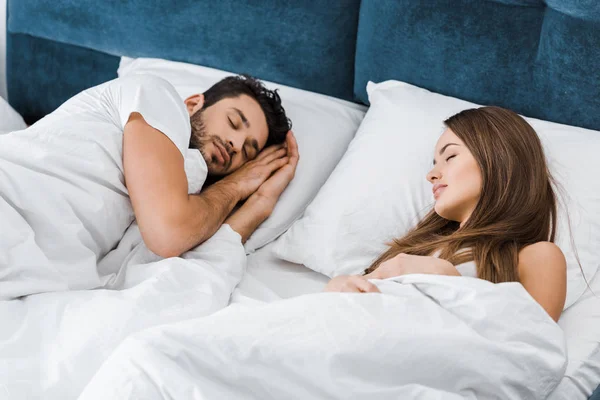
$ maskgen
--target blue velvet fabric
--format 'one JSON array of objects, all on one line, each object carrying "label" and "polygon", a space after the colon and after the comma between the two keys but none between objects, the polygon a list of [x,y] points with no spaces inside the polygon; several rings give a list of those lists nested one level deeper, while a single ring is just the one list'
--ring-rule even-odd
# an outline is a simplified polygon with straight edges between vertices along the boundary
[{"label": "blue velvet fabric", "polygon": [[6,59],[8,99],[13,108],[21,114],[26,122],[31,124],[55,109],[66,100],[81,91],[85,89],[115,78],[120,58],[84,48],[65,44],[20,34],[7,34],[7,52],[10,56]]},{"label": "blue velvet fabric", "polygon": [[[114,0],[9,0],[8,27],[9,32],[26,34],[95,50],[114,55],[136,57],[156,57],[198,64],[230,71],[245,72],[264,79],[348,99],[353,99],[353,89],[355,48],[360,0],[329,1],[321,0],[283,2],[272,0],[132,0],[128,1]],[[11,52],[11,57],[20,56]]]},{"label": "blue velvet fabric", "polygon": [[598,387],[593,393],[589,399],[590,400],[600,400],[600,384]]},{"label": "blue velvet fabric", "polygon": [[444,94],[483,104],[493,104],[510,108],[528,116],[600,130],[600,2],[596,0],[488,0],[484,1],[464,0],[363,0],[360,13],[356,58],[355,94],[360,101],[367,102],[366,85],[367,81],[400,80]]},{"label": "blue velvet fabric", "polygon": [[133,0],[125,2],[120,0],[8,0],[8,31],[7,76],[10,102],[30,120],[43,116],[76,92],[115,76],[117,55],[157,57],[199,64],[236,72],[246,72],[262,78],[313,91],[367,103],[365,87],[368,80],[398,79],[442,93],[484,104],[498,104],[529,116],[597,129],[600,125],[600,0],[361,0],[328,1],[320,0],[285,2],[257,0]]}]

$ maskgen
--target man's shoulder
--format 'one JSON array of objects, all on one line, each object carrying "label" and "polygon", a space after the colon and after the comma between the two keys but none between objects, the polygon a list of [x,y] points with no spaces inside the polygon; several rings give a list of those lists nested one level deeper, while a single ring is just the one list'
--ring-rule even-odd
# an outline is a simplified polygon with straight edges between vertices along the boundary
[{"label": "man's shoulder", "polygon": [[143,88],[153,90],[167,90],[176,93],[174,86],[167,80],[159,76],[147,73],[136,73],[117,78],[109,83],[109,87],[122,87],[132,89]]}]

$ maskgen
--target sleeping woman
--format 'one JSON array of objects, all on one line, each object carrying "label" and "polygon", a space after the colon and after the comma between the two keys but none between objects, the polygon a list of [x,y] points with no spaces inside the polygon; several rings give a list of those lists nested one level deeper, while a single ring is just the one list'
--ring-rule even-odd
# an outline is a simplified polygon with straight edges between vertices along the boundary
[{"label": "sleeping woman", "polygon": [[406,235],[393,241],[389,249],[384,253],[361,275],[335,277],[327,284],[326,291],[349,292],[380,292],[368,279],[383,279],[406,274],[468,275],[496,283],[518,281],[555,321],[559,319],[566,298],[566,262],[563,253],[554,243],[557,217],[557,199],[553,188],[554,182],[547,165],[541,143],[534,129],[516,113],[499,107],[484,107],[462,111],[445,121],[446,129],[436,144],[432,170],[427,175],[435,200],[434,208]]}]

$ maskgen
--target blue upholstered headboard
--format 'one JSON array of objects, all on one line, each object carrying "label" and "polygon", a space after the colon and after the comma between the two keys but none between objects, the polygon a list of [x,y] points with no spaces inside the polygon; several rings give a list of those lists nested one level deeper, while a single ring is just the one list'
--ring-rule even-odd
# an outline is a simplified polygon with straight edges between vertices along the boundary
[{"label": "blue upholstered headboard", "polygon": [[370,80],[377,81],[395,79],[411,83],[438,92],[482,104],[493,104],[513,109],[525,115],[600,130],[600,0],[595,0],[363,0],[360,15],[356,55],[355,93],[359,100],[366,101],[366,83]]},{"label": "blue upholstered headboard", "polygon": [[119,56],[168,58],[233,71],[250,73],[260,78],[360,102],[367,102],[365,87],[368,80],[397,79],[439,92],[479,103],[504,106],[529,116],[600,130],[600,0],[300,0],[289,2],[273,0],[102,0],[8,0],[7,43],[7,84],[10,103],[30,122],[50,112],[72,95],[86,88],[116,77]]},{"label": "blue upholstered headboard", "polygon": [[348,99],[353,98],[355,48],[360,0],[331,1],[327,0],[294,1],[260,0],[130,0],[9,0],[7,28],[7,81],[9,101],[27,120],[34,120],[51,111],[72,95],[86,88],[116,77],[119,56],[163,58],[194,63],[225,70],[248,73],[264,79]]}]

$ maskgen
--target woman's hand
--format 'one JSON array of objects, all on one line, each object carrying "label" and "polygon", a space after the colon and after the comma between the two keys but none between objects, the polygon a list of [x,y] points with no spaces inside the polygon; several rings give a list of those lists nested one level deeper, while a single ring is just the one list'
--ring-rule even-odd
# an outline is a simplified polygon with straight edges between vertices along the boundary
[{"label": "woman's hand", "polygon": [[325,288],[325,292],[344,292],[367,293],[380,293],[379,288],[367,280],[366,276],[352,275],[353,276],[343,275],[331,279]]},{"label": "woman's hand", "polygon": [[400,254],[384,262],[374,271],[364,276],[366,279],[384,279],[409,274],[427,274],[450,275],[460,276],[460,274],[452,264],[445,260],[429,256],[423,256],[409,255],[401,252]]}]

